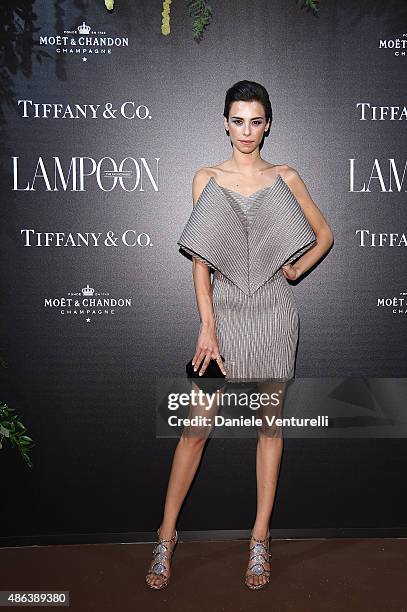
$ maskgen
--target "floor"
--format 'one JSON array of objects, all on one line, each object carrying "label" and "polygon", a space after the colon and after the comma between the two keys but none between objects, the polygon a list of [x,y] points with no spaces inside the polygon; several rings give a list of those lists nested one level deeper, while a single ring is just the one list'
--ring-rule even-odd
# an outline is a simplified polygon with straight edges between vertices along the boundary
[{"label": "floor", "polygon": [[170,585],[162,591],[151,591],[144,582],[144,575],[151,557],[153,544],[102,544],[4,548],[0,549],[0,590],[69,590],[70,610],[77,612],[104,611],[191,612],[195,611],[226,612],[253,611],[294,612],[407,612],[407,539],[359,539],[355,538],[291,540],[271,540],[272,572],[270,584],[260,591],[250,591],[243,583],[243,575],[246,568],[248,542],[244,540],[201,542],[182,542],[182,535],[174,553]]}]

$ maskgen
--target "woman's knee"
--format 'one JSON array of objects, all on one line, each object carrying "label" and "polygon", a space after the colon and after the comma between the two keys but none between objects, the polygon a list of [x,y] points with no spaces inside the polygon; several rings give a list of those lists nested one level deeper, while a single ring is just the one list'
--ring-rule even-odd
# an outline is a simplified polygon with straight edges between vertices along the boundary
[{"label": "woman's knee", "polygon": [[258,441],[263,444],[274,444],[278,443],[282,444],[283,438],[282,427],[265,426],[258,428]]},{"label": "woman's knee", "polygon": [[184,447],[197,448],[204,446],[209,436],[209,432],[202,430],[195,430],[193,431],[187,431],[182,434],[180,441]]}]

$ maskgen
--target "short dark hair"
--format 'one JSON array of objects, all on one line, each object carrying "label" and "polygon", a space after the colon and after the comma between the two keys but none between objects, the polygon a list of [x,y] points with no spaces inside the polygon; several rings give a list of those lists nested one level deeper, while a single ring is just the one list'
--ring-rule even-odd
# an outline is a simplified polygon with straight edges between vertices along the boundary
[{"label": "short dark hair", "polygon": [[235,101],[248,101],[255,100],[261,103],[264,107],[266,118],[266,123],[270,118],[270,124],[272,120],[272,108],[267,90],[260,84],[253,81],[243,80],[236,83],[229,88],[226,93],[224,111],[223,115],[228,119],[229,118],[230,108],[231,104]]}]

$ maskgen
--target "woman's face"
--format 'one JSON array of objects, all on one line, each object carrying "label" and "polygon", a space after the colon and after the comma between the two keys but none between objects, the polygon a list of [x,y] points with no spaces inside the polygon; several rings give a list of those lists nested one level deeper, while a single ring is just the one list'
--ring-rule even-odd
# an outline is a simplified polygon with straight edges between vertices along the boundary
[{"label": "woman's face", "polygon": [[256,100],[251,101],[235,101],[231,104],[229,114],[229,119],[224,118],[224,124],[229,133],[232,144],[240,151],[246,153],[251,152],[259,146],[263,138],[264,132],[268,130],[270,122],[266,122],[264,106]]}]

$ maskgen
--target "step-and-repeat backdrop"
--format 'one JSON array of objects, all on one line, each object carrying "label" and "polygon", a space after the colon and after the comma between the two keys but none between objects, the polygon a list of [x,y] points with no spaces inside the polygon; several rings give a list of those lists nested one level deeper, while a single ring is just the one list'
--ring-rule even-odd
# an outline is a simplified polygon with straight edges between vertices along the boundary
[{"label": "step-and-repeat backdrop", "polygon": [[[222,116],[226,89],[240,79],[254,80],[268,88],[274,120],[261,152],[263,159],[296,168],[333,230],[335,246],[312,272],[293,286],[301,320],[296,376],[308,380],[343,380],[325,392],[341,406],[357,406],[366,425],[383,424],[387,407],[400,403],[406,387],[388,381],[405,377],[406,262],[406,78],[407,46],[405,2],[319,2],[319,13],[293,2],[261,0],[200,4],[201,13],[194,13],[185,2],[117,0],[112,10],[101,0],[9,2],[1,10],[1,213],[1,403],[13,407],[36,445],[30,450],[32,468],[9,443],[0,452],[5,494],[2,501],[2,538],[61,536],[82,533],[151,532],[158,526],[175,440],[156,437],[156,380],[185,375],[185,364],[194,354],[199,325],[190,261],[180,253],[176,242],[192,209],[192,178],[198,167],[218,164],[232,155]],[[406,524],[396,508],[377,499],[377,485],[388,482],[387,498],[396,489],[405,447],[403,440],[376,440],[373,432],[364,441],[342,439],[287,440],[273,527],[286,529],[366,526],[365,513],[369,512],[369,526],[392,527]],[[180,529],[246,529],[254,509],[255,440],[223,439],[209,442],[204,466],[180,517]],[[354,507],[337,502],[358,494],[364,482],[365,497]],[[246,483],[247,497],[237,493],[242,482]],[[356,378],[351,390],[344,382]]]}]

